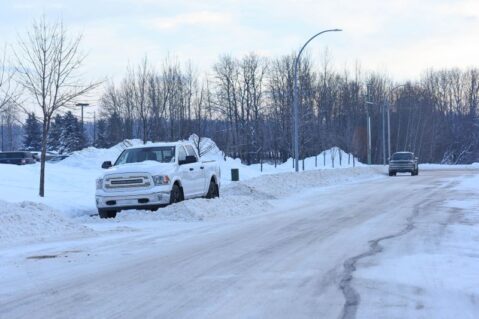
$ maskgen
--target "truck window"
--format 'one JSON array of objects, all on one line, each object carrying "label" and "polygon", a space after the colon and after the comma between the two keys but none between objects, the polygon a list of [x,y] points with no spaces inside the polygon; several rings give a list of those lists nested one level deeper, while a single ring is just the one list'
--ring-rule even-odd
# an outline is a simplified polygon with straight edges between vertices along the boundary
[{"label": "truck window", "polygon": [[413,158],[413,154],[411,153],[394,153],[392,157],[393,160],[412,160]]},{"label": "truck window", "polygon": [[183,146],[178,146],[178,161],[182,161],[186,160],[186,154],[185,150]]},{"label": "truck window", "polygon": [[175,151],[174,147],[169,146],[167,147],[152,147],[132,149],[128,149],[123,152],[116,161],[115,165],[118,165],[130,163],[137,163],[145,161],[155,161],[163,163],[167,163],[174,162]]},{"label": "truck window", "polygon": [[187,145],[185,146],[186,148],[187,154],[190,156],[195,156],[195,157],[198,161],[198,158],[196,154],[196,153],[191,145]]}]

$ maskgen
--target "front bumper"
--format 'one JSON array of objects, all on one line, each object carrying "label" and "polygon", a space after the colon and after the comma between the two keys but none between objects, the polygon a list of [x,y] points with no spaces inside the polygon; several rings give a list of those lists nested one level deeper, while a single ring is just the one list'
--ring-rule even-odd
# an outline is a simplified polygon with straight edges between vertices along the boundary
[{"label": "front bumper", "polygon": [[390,165],[389,168],[389,172],[412,172],[416,170],[416,169],[415,165]]},{"label": "front bumper", "polygon": [[96,205],[98,209],[109,209],[118,211],[128,209],[145,209],[162,206],[169,204],[170,200],[170,191],[162,191],[156,192],[130,195],[112,194],[96,194]]}]

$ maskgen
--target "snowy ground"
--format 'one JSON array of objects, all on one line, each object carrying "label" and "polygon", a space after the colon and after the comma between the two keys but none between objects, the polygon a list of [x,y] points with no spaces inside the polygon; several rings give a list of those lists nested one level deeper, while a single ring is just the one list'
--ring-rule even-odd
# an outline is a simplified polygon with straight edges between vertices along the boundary
[{"label": "snowy ground", "polygon": [[[304,161],[305,172],[293,173],[291,160],[281,165],[243,165],[237,160],[227,158],[208,140],[203,141],[210,150],[204,158],[216,160],[223,169],[221,199],[196,199],[169,206],[154,213],[134,210],[121,212],[115,220],[102,220],[95,216],[94,181],[101,172],[100,165],[105,160],[114,160],[125,147],[139,143],[133,139],[106,150],[86,149],[59,163],[47,165],[47,198],[37,198],[39,165],[18,166],[0,165],[0,318],[261,318],[479,318],[479,198],[479,165],[450,166],[422,164],[417,178],[404,174],[389,179],[383,166],[367,167],[335,148]],[[231,183],[230,168],[240,168],[241,183]]]},{"label": "snowy ground", "polygon": [[[127,140],[109,149],[101,149],[89,148],[75,153],[59,163],[46,163],[46,196],[42,199],[38,197],[39,172],[40,168],[39,163],[25,166],[5,165],[0,165],[0,201],[15,203],[26,201],[30,201],[47,205],[55,209],[60,213],[68,217],[88,216],[96,212],[95,203],[95,180],[105,171],[100,168],[103,161],[109,160],[114,162],[124,148],[142,143],[138,140]],[[264,164],[262,168],[259,164],[249,166],[241,164],[240,159],[224,158],[223,154],[210,139],[202,139],[203,147],[208,148],[208,152],[203,158],[207,160],[214,160],[219,163],[222,173],[222,184],[225,186],[231,183],[231,176],[230,172],[232,168],[238,168],[240,172],[240,180],[247,180],[264,175],[291,172],[293,171],[291,159],[282,165]],[[350,156],[336,148],[320,153],[317,157],[306,158],[305,163],[305,170],[319,170],[337,168],[363,167],[363,165],[355,160]]]},{"label": "snowy ground", "polygon": [[61,204],[55,212],[40,203],[1,204],[0,212],[0,318],[129,318],[134,317],[169,318],[479,318],[479,276],[476,271],[479,259],[479,203],[477,199],[479,177],[476,167],[459,170],[430,167],[414,178],[404,174],[390,179],[383,168],[358,167],[335,170],[314,170],[298,174],[288,173],[259,175],[239,183],[231,183],[223,188],[222,198],[213,200],[199,199],[184,202],[153,213],[133,211],[121,212],[116,220],[102,220],[84,213],[93,210],[88,207],[76,214],[64,214]]}]

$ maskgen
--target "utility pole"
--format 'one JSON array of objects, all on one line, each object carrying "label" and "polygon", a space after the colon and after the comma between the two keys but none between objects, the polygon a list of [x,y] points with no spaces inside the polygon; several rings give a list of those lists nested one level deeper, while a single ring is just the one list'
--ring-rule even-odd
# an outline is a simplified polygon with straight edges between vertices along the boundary
[{"label": "utility pole", "polygon": [[93,121],[93,145],[95,145],[96,139],[96,112],[94,112]]},{"label": "utility pole", "polygon": [[370,84],[368,84],[367,87],[367,96],[365,104],[366,104],[367,118],[367,157],[368,165],[371,165],[372,161],[371,154],[371,120],[370,116],[369,105],[370,105],[374,104],[370,100]]},{"label": "utility pole", "polygon": [[1,144],[1,150],[3,153],[4,149],[4,119],[3,114],[0,115],[1,119],[1,141],[2,139]]},{"label": "utility pole", "polygon": [[391,137],[390,120],[390,104],[388,100],[387,103],[387,118],[388,136],[388,159],[390,159],[391,155]]},{"label": "utility pole", "polygon": [[296,172],[299,172],[299,117],[298,110],[299,106],[298,77],[298,71],[300,58],[302,53],[307,45],[315,38],[320,35],[324,33],[330,32],[334,32],[343,31],[340,29],[331,29],[329,30],[325,30],[316,34],[309,39],[303,46],[296,57],[294,63],[294,75],[293,98],[293,149],[294,157],[293,164]]},{"label": "utility pole", "polygon": [[386,104],[385,102],[381,104],[382,127],[382,141],[383,159],[383,165],[386,165],[386,148],[385,123],[385,110]]},{"label": "utility pole", "polygon": [[88,107],[90,105],[87,103],[78,103],[75,105],[81,107],[81,121],[82,133],[84,129],[84,107]]}]

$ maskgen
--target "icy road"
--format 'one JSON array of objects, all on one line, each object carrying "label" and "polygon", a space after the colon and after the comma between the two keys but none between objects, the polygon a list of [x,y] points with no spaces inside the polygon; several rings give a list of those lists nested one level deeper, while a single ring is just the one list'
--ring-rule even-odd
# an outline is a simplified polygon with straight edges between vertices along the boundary
[{"label": "icy road", "polygon": [[274,206],[270,213],[211,221],[185,223],[158,221],[117,224],[96,222],[86,226],[95,228],[95,234],[74,239],[1,249],[0,280],[0,318],[479,318],[479,204],[477,188],[477,170],[431,170],[422,172],[416,178],[405,175],[353,183],[339,187],[317,188],[289,197],[272,201]]}]

